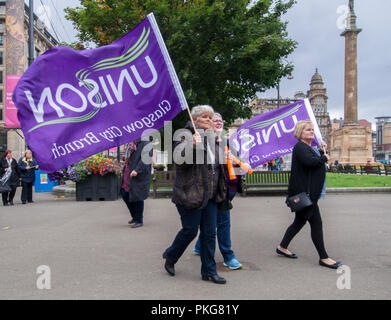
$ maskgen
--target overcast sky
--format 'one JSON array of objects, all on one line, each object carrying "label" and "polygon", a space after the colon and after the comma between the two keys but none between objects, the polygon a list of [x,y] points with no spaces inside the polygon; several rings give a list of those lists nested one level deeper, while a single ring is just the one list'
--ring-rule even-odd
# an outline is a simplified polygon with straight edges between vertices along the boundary
[{"label": "overcast sky", "polygon": [[[344,38],[340,36],[342,30],[343,16],[347,8],[348,0],[297,0],[296,4],[287,14],[284,19],[288,21],[288,36],[298,42],[298,47],[288,59],[295,67],[292,80],[282,79],[280,86],[280,96],[285,97],[293,97],[294,93],[300,90],[306,93],[312,76],[317,68],[322,77],[327,89],[328,101],[328,109],[331,119],[343,117],[344,103]],[[391,29],[389,15],[391,11],[391,1],[383,0],[355,0],[355,12],[357,16],[357,27],[363,29],[358,36],[358,119],[366,119],[374,124],[376,116],[391,116],[391,50],[390,33]],[[51,17],[52,27],[60,40],[68,42],[76,40],[76,33],[71,23],[64,18],[64,8],[78,6],[79,0],[35,0],[35,12],[45,12],[39,7],[45,6]],[[276,89],[271,89],[259,96],[263,97],[277,97]]]}]

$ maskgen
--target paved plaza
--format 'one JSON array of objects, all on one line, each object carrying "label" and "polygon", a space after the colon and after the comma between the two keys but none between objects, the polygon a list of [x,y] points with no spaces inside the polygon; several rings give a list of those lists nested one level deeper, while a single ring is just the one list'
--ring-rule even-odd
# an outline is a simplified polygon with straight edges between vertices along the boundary
[{"label": "paved plaza", "polygon": [[[233,249],[244,267],[240,270],[230,271],[223,266],[220,251],[215,251],[219,274],[227,279],[227,285],[217,285],[200,279],[200,259],[192,253],[194,241],[176,265],[176,277],[170,277],[163,268],[162,251],[170,245],[180,227],[180,218],[170,199],[148,199],[145,203],[144,227],[132,230],[127,224],[129,217],[125,204],[121,200],[110,202],[77,202],[72,198],[59,198],[49,193],[34,194],[35,204],[20,205],[19,189],[13,207],[0,207],[0,299],[239,299],[391,299],[391,195],[375,193],[362,194],[332,194],[320,202],[327,251],[333,259],[340,260],[350,268],[351,289],[337,289],[338,277],[347,276],[347,271],[342,274],[318,265],[318,257],[310,237],[310,229],[308,223],[291,244],[290,249],[300,257],[296,260],[276,256],[275,249],[293,217],[286,207],[282,196],[235,198],[232,213],[232,235]],[[51,289],[38,290],[37,281],[40,276],[36,269],[43,265],[50,267]]]}]

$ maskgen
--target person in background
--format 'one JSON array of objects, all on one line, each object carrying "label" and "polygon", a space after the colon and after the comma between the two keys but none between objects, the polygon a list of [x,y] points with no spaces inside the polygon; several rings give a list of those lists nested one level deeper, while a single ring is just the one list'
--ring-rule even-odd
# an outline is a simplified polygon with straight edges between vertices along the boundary
[{"label": "person in background", "polygon": [[[242,264],[238,261],[231,247],[231,240],[230,231],[231,227],[230,220],[230,210],[218,210],[217,215],[217,234],[218,244],[219,248],[224,260],[224,265],[230,269],[234,270],[242,268]],[[224,123],[222,117],[219,113],[215,113],[212,120],[213,124],[213,129],[217,136],[217,142],[219,143],[223,141],[221,135],[223,128]],[[236,179],[232,180],[228,179],[227,181],[229,189],[229,199],[231,202],[241,186],[241,177],[236,176]],[[198,238],[194,249],[194,253],[198,255],[200,254],[200,238]],[[226,177],[228,177],[228,172],[226,172]]]},{"label": "person in background", "polygon": [[26,150],[24,156],[19,159],[18,164],[21,173],[22,187],[22,191],[21,198],[22,204],[33,203],[32,190],[34,184],[35,178],[35,171],[38,170],[39,166],[35,159],[34,159],[31,150]]},{"label": "person in background", "polygon": [[120,193],[129,210],[132,219],[127,223],[131,225],[131,228],[143,227],[144,200],[148,198],[150,189],[151,165],[151,161],[146,161],[147,159],[151,160],[152,154],[152,150],[146,155],[147,149],[143,149],[150,143],[147,141],[138,140],[130,142],[127,146],[125,157],[125,164],[123,170],[123,178],[121,186]]},{"label": "person in background", "polygon": [[328,161],[329,157],[326,152],[326,144],[322,142],[320,151],[311,147],[311,144],[314,139],[314,129],[311,121],[298,121],[295,127],[294,135],[299,141],[294,147],[292,155],[292,160],[291,175],[288,188],[288,196],[290,197],[306,191],[309,189],[309,193],[312,205],[300,211],[296,212],[294,222],[288,227],[282,240],[276,251],[280,255],[294,259],[298,257],[287,249],[291,241],[308,221],[311,227],[311,237],[314,244],[319,255],[319,265],[326,267],[336,269],[342,265],[340,261],[335,261],[329,257],[325,249],[323,234],[322,221],[318,205],[318,200],[324,197],[326,189],[326,170],[325,165]]},{"label": "person in background", "polygon": [[7,206],[9,205],[13,206],[14,205],[13,201],[20,178],[20,170],[17,162],[12,156],[12,151],[7,149],[4,153],[4,155],[0,162],[0,178],[2,178],[6,175],[8,175],[7,182],[11,189],[11,191],[2,193],[3,206]]},{"label": "person in background", "polygon": [[280,169],[280,158],[278,158],[274,160],[275,162],[274,172],[275,171],[279,171]]},{"label": "person in background", "polygon": [[282,167],[284,163],[284,161],[282,157],[279,157],[278,160],[278,170],[282,170]]}]

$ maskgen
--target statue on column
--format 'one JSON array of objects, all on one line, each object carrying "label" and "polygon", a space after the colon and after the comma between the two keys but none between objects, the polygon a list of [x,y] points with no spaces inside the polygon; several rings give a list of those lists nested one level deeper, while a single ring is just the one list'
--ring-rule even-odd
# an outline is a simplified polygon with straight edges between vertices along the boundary
[{"label": "statue on column", "polygon": [[350,13],[353,14],[354,14],[354,0],[349,0],[349,5]]}]

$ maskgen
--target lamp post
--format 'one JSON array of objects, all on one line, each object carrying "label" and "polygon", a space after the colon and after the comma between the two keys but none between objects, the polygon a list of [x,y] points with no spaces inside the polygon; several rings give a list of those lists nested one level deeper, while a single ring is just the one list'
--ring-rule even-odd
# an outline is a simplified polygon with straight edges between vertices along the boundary
[{"label": "lamp post", "polygon": [[[279,109],[280,105],[280,80],[277,84],[277,106]],[[292,80],[293,78],[294,77],[290,75],[286,78],[289,80]]]},{"label": "lamp post", "polygon": [[29,32],[28,49],[28,64],[29,66],[33,63],[34,59],[34,23],[33,0],[29,0],[29,10],[30,8],[29,17],[29,27],[28,34]]}]

